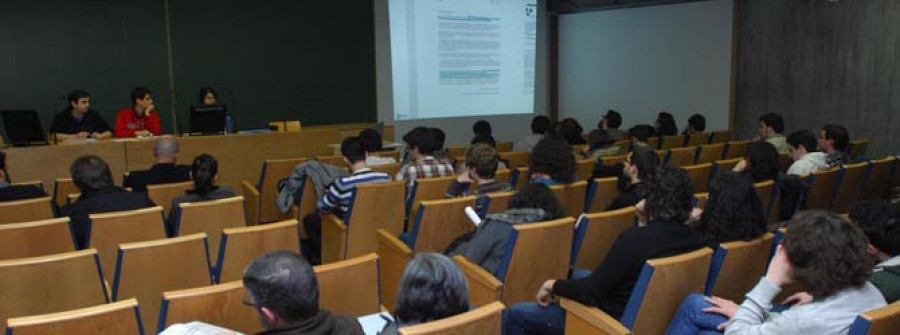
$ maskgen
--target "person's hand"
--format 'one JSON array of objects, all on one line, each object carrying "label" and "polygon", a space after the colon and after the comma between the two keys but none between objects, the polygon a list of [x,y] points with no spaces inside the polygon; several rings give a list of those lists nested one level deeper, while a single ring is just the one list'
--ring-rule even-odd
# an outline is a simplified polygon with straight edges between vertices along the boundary
[{"label": "person's hand", "polygon": [[[705,300],[714,306],[705,308],[701,311],[708,313],[714,313],[722,315],[726,317],[730,320],[734,315],[738,309],[738,305],[733,301],[713,296],[711,297],[706,297]],[[728,321],[721,323],[717,326],[718,331],[723,331],[727,325]]]},{"label": "person's hand", "polygon": [[149,116],[151,112],[155,109],[155,105],[151,105],[144,111],[145,116]]},{"label": "person's hand", "polygon": [[148,137],[152,136],[152,133],[150,131],[146,130],[137,130],[139,131],[135,131],[135,136],[138,137]]},{"label": "person's hand", "polygon": [[691,212],[688,221],[688,223],[694,223],[699,221],[702,215],[703,211],[703,209],[698,207],[694,207]]},{"label": "person's hand", "polygon": [[647,222],[647,220],[645,210],[645,200],[642,199],[642,200],[638,202],[635,206],[635,213],[638,220],[639,227],[640,226],[644,226]]},{"label": "person's hand", "polygon": [[745,171],[747,167],[747,161],[744,159],[743,159],[737,163],[733,168],[732,171],[737,173]]},{"label": "person's hand", "polygon": [[774,285],[780,288],[791,282],[792,276],[792,266],[783,245],[779,244],[777,247],[775,255],[771,261],[766,275],[765,277]]},{"label": "person's hand", "polygon": [[811,302],[815,298],[807,292],[799,292],[790,296],[782,301],[782,304],[787,305],[798,306],[806,304]]},{"label": "person's hand", "polygon": [[536,295],[536,299],[539,305],[546,307],[549,303],[553,301],[554,299],[552,292],[553,285],[555,284],[556,280],[551,279],[544,282]]},{"label": "person's hand", "polygon": [[460,183],[471,183],[472,181],[466,168],[462,168],[460,173],[456,180]]}]

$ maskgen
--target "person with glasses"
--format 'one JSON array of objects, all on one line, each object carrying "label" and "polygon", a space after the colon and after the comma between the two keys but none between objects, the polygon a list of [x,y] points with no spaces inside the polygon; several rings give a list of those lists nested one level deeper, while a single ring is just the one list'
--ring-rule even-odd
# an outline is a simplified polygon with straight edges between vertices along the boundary
[{"label": "person with glasses", "polygon": [[659,157],[655,150],[644,147],[635,146],[628,155],[622,165],[622,173],[619,177],[620,195],[614,199],[605,210],[613,210],[635,205],[645,197],[643,180],[654,174],[659,163]]}]

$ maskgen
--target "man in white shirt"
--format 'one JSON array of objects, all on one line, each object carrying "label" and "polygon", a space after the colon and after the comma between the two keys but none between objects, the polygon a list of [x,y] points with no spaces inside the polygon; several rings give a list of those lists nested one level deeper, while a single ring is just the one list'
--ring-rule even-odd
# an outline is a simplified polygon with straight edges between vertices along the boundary
[{"label": "man in white shirt", "polygon": [[788,151],[789,155],[794,161],[786,173],[790,175],[804,176],[816,171],[826,169],[829,167],[826,160],[827,154],[815,151],[818,142],[816,137],[810,130],[799,130],[792,133],[787,137]]}]

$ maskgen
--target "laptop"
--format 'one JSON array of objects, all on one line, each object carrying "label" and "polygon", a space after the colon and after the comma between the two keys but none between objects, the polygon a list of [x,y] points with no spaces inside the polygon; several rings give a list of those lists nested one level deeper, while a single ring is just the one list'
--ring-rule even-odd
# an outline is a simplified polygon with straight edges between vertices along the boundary
[{"label": "laptop", "polygon": [[0,112],[2,116],[6,132],[8,142],[15,146],[44,145],[49,144],[45,131],[41,124],[39,116],[35,110],[5,110]]},{"label": "laptop", "polygon": [[226,120],[227,114],[225,105],[215,105],[213,106],[191,106],[190,111],[190,133],[195,134],[208,135],[225,133],[226,129]]}]

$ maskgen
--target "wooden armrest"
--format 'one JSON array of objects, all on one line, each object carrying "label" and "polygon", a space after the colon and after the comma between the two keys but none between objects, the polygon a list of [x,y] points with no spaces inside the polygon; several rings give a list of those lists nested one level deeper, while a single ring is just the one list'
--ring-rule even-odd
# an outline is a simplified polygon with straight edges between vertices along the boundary
[{"label": "wooden armrest", "polygon": [[620,335],[630,334],[630,330],[625,327],[617,320],[607,314],[600,309],[583,305],[575,301],[563,298],[559,301],[561,306],[566,312],[566,333],[571,333],[575,334],[582,333],[596,333],[605,334]]},{"label": "wooden armrest", "polygon": [[322,239],[321,244],[322,252],[321,256],[322,264],[343,260],[345,259],[347,228],[342,219],[333,214],[323,214],[321,218],[322,230]]},{"label": "wooden armrest", "polygon": [[456,255],[453,258],[466,277],[468,282],[470,299],[470,303],[476,306],[483,306],[496,301],[500,301],[503,285],[499,280],[486,270],[478,265],[473,263],[461,255]]},{"label": "wooden armrest", "polygon": [[401,278],[407,262],[412,258],[413,252],[407,245],[394,235],[385,229],[378,229],[376,233],[378,244],[376,251],[380,258],[381,292],[381,300],[386,309],[393,314],[396,301],[396,296]]},{"label": "wooden armrest", "polygon": [[242,194],[246,200],[245,203],[245,208],[247,219],[247,225],[255,225],[259,224],[259,206],[260,196],[259,191],[254,185],[244,179],[241,184],[242,188]]}]

